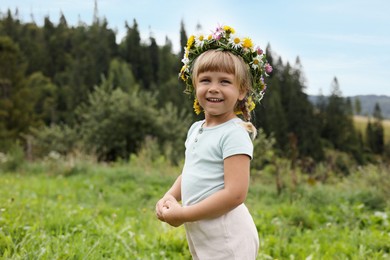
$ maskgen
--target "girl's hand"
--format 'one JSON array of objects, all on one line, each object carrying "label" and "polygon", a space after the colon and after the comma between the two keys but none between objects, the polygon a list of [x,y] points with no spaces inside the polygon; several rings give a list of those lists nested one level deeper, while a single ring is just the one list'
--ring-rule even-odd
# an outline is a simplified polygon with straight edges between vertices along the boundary
[{"label": "girl's hand", "polygon": [[167,194],[157,202],[156,207],[156,215],[159,220],[164,221],[165,221],[164,217],[163,216],[162,211],[164,208],[168,208],[164,205],[167,201],[170,201],[177,202],[175,198],[171,195],[169,194]]},{"label": "girl's hand", "polygon": [[184,223],[183,212],[183,207],[175,200],[167,200],[164,204],[161,211],[164,221],[174,227],[178,227]]}]

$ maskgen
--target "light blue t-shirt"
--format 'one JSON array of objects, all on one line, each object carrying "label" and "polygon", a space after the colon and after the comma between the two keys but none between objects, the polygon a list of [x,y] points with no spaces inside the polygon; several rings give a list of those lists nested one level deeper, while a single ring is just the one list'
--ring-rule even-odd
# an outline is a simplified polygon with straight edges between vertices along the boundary
[{"label": "light blue t-shirt", "polygon": [[184,206],[192,205],[206,198],[217,191],[224,188],[224,159],[230,156],[238,154],[245,154],[252,158],[253,154],[253,145],[248,132],[241,124],[243,121],[239,118],[234,118],[222,124],[212,127],[202,127],[204,120],[196,122],[190,127],[185,144],[186,149],[185,156],[185,163],[183,168],[181,188],[182,202]]}]

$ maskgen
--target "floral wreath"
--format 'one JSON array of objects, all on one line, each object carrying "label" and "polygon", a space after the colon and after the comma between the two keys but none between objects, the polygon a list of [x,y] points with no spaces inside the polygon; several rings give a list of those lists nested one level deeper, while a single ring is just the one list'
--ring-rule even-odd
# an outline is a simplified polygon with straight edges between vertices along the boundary
[{"label": "floral wreath", "polygon": [[[259,47],[254,48],[251,39],[247,37],[241,38],[235,35],[235,30],[229,26],[218,26],[214,32],[206,37],[202,35],[195,36],[191,35],[188,39],[183,59],[182,58],[183,65],[179,74],[180,78],[185,82],[186,86],[185,93],[190,94],[194,94],[194,87],[192,81],[192,66],[196,58],[205,51],[212,49],[216,49],[230,52],[243,58],[244,62],[248,64],[252,78],[252,92],[247,99],[247,106],[251,112],[255,107],[255,102],[260,103],[265,93],[267,86],[264,80],[272,71],[272,67],[266,59],[266,56],[263,50]],[[201,109],[196,98],[195,99],[194,108],[196,113],[199,114]],[[235,112],[238,114],[243,113],[240,111]]]}]

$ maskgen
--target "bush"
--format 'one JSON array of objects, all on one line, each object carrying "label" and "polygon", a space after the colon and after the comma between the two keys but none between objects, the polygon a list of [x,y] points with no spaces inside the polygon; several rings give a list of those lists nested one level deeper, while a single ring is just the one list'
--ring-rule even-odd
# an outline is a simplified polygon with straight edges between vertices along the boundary
[{"label": "bush", "polygon": [[9,152],[5,154],[4,153],[0,153],[0,171],[5,172],[15,172],[22,168],[22,167],[25,163],[25,157],[23,149],[19,143],[14,143],[10,148]]},{"label": "bush", "polygon": [[76,130],[72,128],[67,125],[52,125],[50,126],[46,126],[39,128],[35,128],[31,129],[33,137],[32,141],[33,151],[33,157],[42,158],[49,155],[53,151],[62,155],[67,155],[73,152],[78,149],[80,149],[79,136]]}]

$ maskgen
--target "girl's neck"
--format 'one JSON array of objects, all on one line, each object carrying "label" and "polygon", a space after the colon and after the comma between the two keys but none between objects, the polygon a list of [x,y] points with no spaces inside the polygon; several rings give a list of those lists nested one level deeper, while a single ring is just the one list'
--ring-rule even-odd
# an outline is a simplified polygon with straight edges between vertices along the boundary
[{"label": "girl's neck", "polygon": [[203,127],[213,127],[224,123],[234,118],[238,118],[237,117],[234,113],[224,116],[214,116],[206,114],[205,115],[205,121],[203,125]]}]

